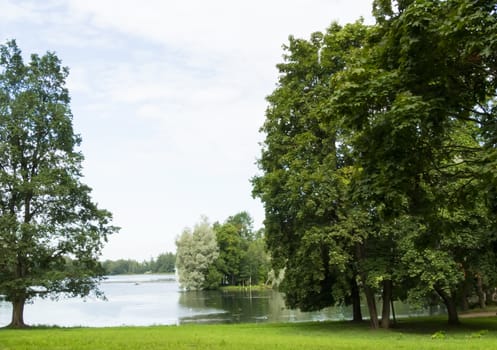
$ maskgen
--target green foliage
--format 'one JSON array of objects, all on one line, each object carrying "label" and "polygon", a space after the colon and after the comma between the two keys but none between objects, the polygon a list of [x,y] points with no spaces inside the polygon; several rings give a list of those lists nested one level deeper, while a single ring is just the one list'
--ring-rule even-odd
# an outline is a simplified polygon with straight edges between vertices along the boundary
[{"label": "green foliage", "polygon": [[193,232],[187,228],[177,240],[177,267],[182,287],[188,289],[217,289],[222,286],[253,285],[265,283],[268,277],[270,262],[269,256],[266,252],[263,231],[254,231],[252,225],[252,219],[247,212],[242,212],[230,217],[222,224],[216,222],[211,226],[204,217],[202,223],[197,225]]},{"label": "green foliage", "polygon": [[[481,292],[495,284],[497,183],[497,125],[496,121],[497,75],[497,13],[494,1],[451,0],[447,1],[382,1],[373,2],[377,25],[365,26],[359,22],[342,27],[334,24],[324,33],[313,33],[309,40],[290,38],[285,48],[284,63],[278,65],[280,75],[277,88],[268,98],[266,120],[261,130],[266,135],[259,163],[262,175],[253,178],[254,192],[265,205],[267,242],[275,268],[287,268],[283,285],[289,305],[306,309],[320,308],[335,302],[335,297],[347,299],[347,289],[353,287],[353,281],[360,281],[367,298],[373,326],[375,316],[374,293],[382,293],[383,298],[415,296],[432,299],[435,294],[447,307],[450,322],[457,323],[457,303],[467,297],[468,284]],[[383,309],[384,318],[388,316],[388,309]]]},{"label": "green foliage", "polygon": [[61,294],[72,296],[84,296],[97,289],[98,281],[103,272],[97,260],[108,235],[116,231],[116,227],[111,226],[111,213],[97,207],[90,197],[91,189],[80,182],[83,156],[77,149],[82,139],[73,130],[68,91],[65,86],[68,71],[53,52],[42,56],[32,55],[28,64],[24,64],[20,49],[13,40],[0,47],[0,293],[13,303],[12,326],[24,327],[23,312],[24,303],[36,296],[46,297]]},{"label": "green foliage", "polygon": [[153,273],[175,273],[176,254],[168,252],[161,254],[155,259],[153,258],[148,261],[139,262],[132,259],[120,259],[115,261],[109,260],[103,261],[102,266],[106,275],[134,274]]},{"label": "green foliage", "polygon": [[264,284],[268,278],[269,271],[270,267],[270,257],[266,249],[264,237],[260,232],[257,238],[249,242],[246,256],[244,260],[246,266],[241,270],[245,272],[242,273],[242,277],[249,278],[250,284],[257,285]]},{"label": "green foliage", "polygon": [[343,126],[343,121],[334,114],[333,96],[337,93],[335,80],[342,71],[351,69],[350,59],[365,44],[370,29],[359,22],[342,27],[333,23],[325,33],[314,33],[309,40],[289,38],[289,44],[285,46],[285,63],[279,64],[280,75],[278,87],[267,99],[269,103],[265,123],[261,129],[266,135],[259,165],[264,175],[253,178],[254,194],[264,202],[266,210],[265,226],[268,244],[275,269],[285,268],[285,278],[281,286],[289,306],[309,310],[319,309],[339,301],[351,302],[351,290],[359,273],[357,264],[352,264],[357,244],[368,235],[369,219],[359,220],[350,213],[354,206],[354,199],[347,197],[357,170],[353,168],[354,160],[348,143],[352,135]]},{"label": "green foliage", "polygon": [[102,262],[102,266],[104,270],[106,275],[112,275],[133,274],[141,274],[149,272],[148,262],[141,263],[135,260],[131,259],[119,259],[114,261],[108,260]]},{"label": "green foliage", "polygon": [[243,285],[265,283],[269,270],[269,257],[266,252],[263,231],[255,232],[252,226],[252,219],[249,214],[244,211],[228,218],[223,224],[215,223],[214,228],[219,249],[219,256],[215,263],[216,268],[219,272],[217,286],[224,285]]},{"label": "green foliage", "polygon": [[175,273],[176,254],[169,252],[158,255],[157,259],[151,259],[149,263],[150,267],[150,271],[154,273]]}]

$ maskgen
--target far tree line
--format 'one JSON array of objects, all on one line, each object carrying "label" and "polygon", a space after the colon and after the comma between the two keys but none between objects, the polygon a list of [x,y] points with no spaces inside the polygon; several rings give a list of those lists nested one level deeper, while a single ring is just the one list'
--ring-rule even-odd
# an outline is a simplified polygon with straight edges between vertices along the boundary
[{"label": "far tree line", "polygon": [[141,262],[131,259],[106,260],[102,263],[102,267],[107,275],[134,274],[155,273],[175,273],[175,268],[176,254],[169,252],[160,254],[157,258],[153,258]]},{"label": "far tree line", "polygon": [[244,286],[266,284],[270,269],[270,259],[265,249],[263,230],[253,230],[253,220],[247,212],[241,212],[228,218],[222,223],[217,222],[210,224],[207,218],[203,217],[193,228],[186,228],[176,241],[177,249],[176,267],[178,271],[180,285],[187,290],[216,289],[222,286]]}]

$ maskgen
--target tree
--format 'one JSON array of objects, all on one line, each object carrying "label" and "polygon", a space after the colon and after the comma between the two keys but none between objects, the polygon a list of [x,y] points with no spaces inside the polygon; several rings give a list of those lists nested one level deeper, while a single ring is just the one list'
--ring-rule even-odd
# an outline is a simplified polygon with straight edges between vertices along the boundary
[{"label": "tree", "polygon": [[110,224],[112,214],[97,207],[90,197],[91,189],[80,182],[83,156],[77,149],[82,139],[73,131],[68,90],[64,87],[68,72],[54,53],[47,53],[43,56],[33,55],[29,64],[24,64],[21,52],[14,40],[0,47],[0,251],[0,291],[13,305],[11,327],[25,327],[23,313],[25,303],[36,296],[47,297],[60,295],[85,296],[93,291],[99,295],[97,287],[103,272],[98,260],[104,241],[118,229]]},{"label": "tree", "polygon": [[176,241],[177,251],[176,257],[177,257],[176,265],[178,272],[180,285],[187,290],[201,290],[207,287],[206,282],[211,283],[213,277],[208,275],[214,273],[211,269],[213,263],[217,258],[219,254],[219,249],[217,245],[215,234],[206,217],[203,217],[200,222],[196,224],[193,231],[187,227]]},{"label": "tree", "polygon": [[221,274],[221,278],[218,282],[218,284],[231,285],[238,285],[240,278],[240,270],[243,257],[246,255],[245,242],[242,237],[240,227],[239,227],[228,219],[222,224],[218,223],[214,224],[214,230],[216,234],[216,239],[219,250],[219,255],[216,263],[217,269]]},{"label": "tree", "polygon": [[150,264],[152,265],[152,272],[165,273],[173,273],[175,272],[175,268],[176,256],[174,253],[168,252],[159,255],[156,260],[152,260]]},{"label": "tree", "polygon": [[254,240],[253,221],[248,212],[240,212],[233,216],[228,217],[223,224],[215,223],[214,228],[216,235],[217,242],[219,249],[219,256],[216,263],[217,269],[221,273],[222,283],[220,279],[219,284],[238,285],[243,281],[249,279],[249,275],[246,273],[247,269],[247,261],[252,258],[247,255],[249,243]]},{"label": "tree", "polygon": [[458,324],[457,306],[472,285],[481,296],[484,281],[495,281],[497,182],[495,168],[497,164],[496,82],[497,12],[495,1],[452,0],[448,1],[392,1],[376,0],[373,5],[378,24],[368,27],[358,24],[341,27],[333,24],[326,33],[314,33],[309,40],[290,38],[284,63],[279,65],[280,75],[278,87],[268,98],[269,106],[262,129],[266,136],[259,165],[263,174],[254,178],[254,192],[265,204],[267,241],[276,268],[286,268],[283,286],[289,304],[304,309],[319,308],[357,294],[358,283],[366,296],[372,327],[379,327],[375,296],[381,293],[383,304],[381,327],[389,327],[389,301],[396,297],[414,297],[420,300],[435,295],[447,306],[449,323]]},{"label": "tree", "polygon": [[[425,1],[403,2],[393,6],[390,1],[377,1],[377,14],[380,25],[376,29],[376,39],[369,44],[368,52],[357,61],[357,69],[342,72],[340,93],[334,99],[338,111],[347,116],[347,125],[355,134],[353,146],[358,164],[362,170],[356,188],[361,201],[371,199],[381,211],[382,227],[388,225],[399,228],[396,239],[402,270],[396,273],[410,280],[411,289],[408,293],[420,297],[435,293],[447,307],[449,323],[458,324],[457,307],[465,286],[483,263],[474,258],[493,256],[495,215],[490,208],[495,199],[492,177],[486,171],[492,163],[489,159],[488,135],[483,132],[491,123],[493,102],[495,98],[495,39],[488,39],[489,30],[495,30],[497,21],[494,3],[486,1]],[[401,221],[408,231],[394,224]]]},{"label": "tree", "polygon": [[217,287],[221,285],[239,285],[256,284],[263,283],[267,277],[269,262],[269,257],[265,250],[263,231],[255,232],[253,228],[253,221],[250,215],[246,212],[240,212],[233,216],[228,217],[223,224],[215,223],[214,228],[219,249],[219,256],[215,263],[216,269],[220,276],[217,282]]},{"label": "tree", "polygon": [[264,237],[261,231],[260,236],[249,242],[244,261],[242,261],[242,272],[241,277],[248,279],[251,285],[255,285],[264,284],[268,278],[270,266],[270,257],[266,250]]},{"label": "tree", "polygon": [[482,131],[491,124],[491,106],[495,98],[495,39],[487,39],[488,30],[496,29],[495,2],[483,1],[455,1],[406,1],[393,6],[390,1],[376,1],[377,19],[376,36],[353,69],[341,73],[339,93],[334,98],[336,109],[346,117],[347,126],[356,134],[351,146],[355,151],[357,163],[363,170],[355,188],[362,202],[372,200],[381,215],[381,225],[396,227],[395,222],[402,221],[409,231],[400,228],[396,236],[405,279],[415,278],[413,292],[419,296],[436,293],[447,307],[450,323],[458,323],[457,302],[469,271],[473,271],[478,264],[472,266],[474,255],[487,256],[495,254],[491,250],[496,238],[491,228],[496,221],[490,205],[496,198],[488,197],[491,181],[486,171],[492,162],[488,160],[489,148],[483,147],[489,138]]},{"label": "tree", "polygon": [[[285,277],[280,287],[285,291],[287,305],[305,310],[313,310],[332,305],[340,300],[354,304],[354,319],[361,320],[358,284],[359,272],[352,260],[356,251],[355,246],[362,240],[359,234],[359,227],[338,226],[339,222],[352,223],[352,216],[346,211],[354,206],[353,200],[348,198],[350,179],[354,172],[354,163],[347,140],[351,135],[341,127],[342,119],[332,113],[331,99],[335,90],[334,76],[348,67],[348,58],[364,45],[369,29],[360,22],[343,27],[333,23],[325,33],[314,33],[309,40],[289,38],[289,44],[285,46],[284,63],[278,65],[280,75],[278,87],[268,98],[269,105],[262,130],[266,135],[259,166],[264,174],[253,179],[254,195],[260,197],[265,206],[265,223],[266,237],[275,270],[285,269]],[[362,226],[360,232],[368,232]]]}]

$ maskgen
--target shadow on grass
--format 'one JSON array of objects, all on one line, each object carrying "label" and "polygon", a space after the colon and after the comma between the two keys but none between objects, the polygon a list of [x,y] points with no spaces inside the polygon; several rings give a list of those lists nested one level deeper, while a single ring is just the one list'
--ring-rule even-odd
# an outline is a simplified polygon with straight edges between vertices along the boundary
[{"label": "shadow on grass", "polygon": [[372,335],[374,332],[385,333],[399,333],[431,336],[435,333],[439,332],[456,335],[457,334],[474,334],[484,332],[497,332],[497,317],[487,317],[469,318],[461,319],[461,325],[449,325],[445,316],[440,317],[423,317],[409,318],[397,320],[397,324],[392,324],[390,329],[386,330],[381,329],[377,330],[371,329],[369,321],[358,322],[344,321],[332,321],[301,323],[267,324],[263,327],[272,327],[277,328],[283,331],[287,330],[292,333],[299,333],[311,335],[325,334],[329,333],[338,332],[346,334],[348,333],[352,334],[357,332],[364,333],[365,331]]},{"label": "shadow on grass", "polygon": [[26,331],[33,330],[53,330],[74,329],[82,329],[87,328],[89,327],[77,326],[73,326],[69,327],[53,325],[26,325],[22,327],[16,327],[8,326],[0,327],[0,331],[3,330],[17,330],[21,331],[26,330]]},{"label": "shadow on grass", "polygon": [[[460,325],[454,326],[448,325],[446,316],[438,317],[421,317],[400,319],[387,330],[380,329],[374,330],[370,328],[370,324],[368,320],[362,322],[340,321],[307,322],[297,323],[265,323],[251,324],[251,323],[231,325],[192,325],[170,326],[136,327],[129,328],[140,328],[145,329],[169,327],[187,328],[192,327],[206,328],[213,327],[235,327],[241,329],[257,328],[269,330],[273,329],[283,333],[310,335],[328,335],[334,332],[353,336],[357,333],[373,335],[376,334],[380,336],[390,333],[421,335],[432,335],[438,333],[457,335],[458,334],[484,334],[481,332],[497,332],[497,316],[486,317],[462,318]],[[57,330],[84,329],[88,327],[65,327],[41,325],[34,325],[20,330]],[[0,331],[10,329],[4,326]],[[114,327],[123,329],[129,327]]]},{"label": "shadow on grass", "polygon": [[446,318],[441,317],[439,318],[416,318],[400,320],[392,329],[401,331],[405,333],[424,334],[431,334],[437,331],[443,331],[449,333],[462,333],[473,332],[482,330],[497,331],[497,317],[493,316],[487,317],[468,318],[460,319],[460,325],[449,325]]}]

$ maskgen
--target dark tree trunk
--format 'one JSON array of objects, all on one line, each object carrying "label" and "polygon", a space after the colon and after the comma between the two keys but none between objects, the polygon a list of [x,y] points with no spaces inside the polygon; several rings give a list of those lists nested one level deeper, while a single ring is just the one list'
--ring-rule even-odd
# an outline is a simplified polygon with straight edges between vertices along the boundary
[{"label": "dark tree trunk", "polygon": [[482,279],[480,274],[477,274],[477,291],[479,302],[480,308],[484,309],[485,307],[486,309],[486,295],[483,290],[483,284]]},{"label": "dark tree trunk", "polygon": [[443,301],[446,307],[448,315],[448,324],[451,325],[458,325],[460,324],[458,314],[456,302],[455,300],[456,300],[453,296],[446,293],[442,290],[440,288],[436,288],[437,293],[439,294]]},{"label": "dark tree trunk", "polygon": [[379,327],[379,323],[375,297],[374,293],[370,287],[366,285],[364,285],[364,292],[366,297],[368,308],[370,319],[371,328],[376,329],[380,328]]},{"label": "dark tree trunk", "polygon": [[469,307],[468,297],[471,291],[472,285],[471,281],[470,281],[466,279],[463,284],[462,289],[460,303],[461,301],[461,307],[463,311],[465,311],[469,310],[470,306]]},{"label": "dark tree trunk", "polygon": [[468,311],[470,307],[469,304],[468,299],[467,297],[463,295],[461,299],[461,307],[462,311]]},{"label": "dark tree trunk", "polygon": [[[378,312],[377,314],[376,302],[374,292],[367,283],[367,273],[364,271],[359,271],[359,273],[363,287],[364,292],[365,294],[370,318],[371,328],[375,329],[379,329]],[[365,248],[363,244],[356,244],[356,256],[358,261],[361,262],[366,259],[366,255]]]},{"label": "dark tree trunk", "polygon": [[391,308],[393,320],[393,324],[396,325],[397,323],[395,311],[394,305],[394,301],[395,300],[391,299]]},{"label": "dark tree trunk", "polygon": [[24,328],[28,326],[24,323],[23,313],[24,315],[24,306],[26,301],[26,297],[18,297],[20,298],[15,298],[15,299],[12,303],[13,308],[12,309],[12,316],[11,323],[7,326],[10,328]]},{"label": "dark tree trunk", "polygon": [[454,298],[450,297],[447,304],[446,305],[448,313],[448,323],[451,325],[456,325],[460,324],[456,304]]},{"label": "dark tree trunk", "polygon": [[383,283],[382,302],[383,300],[382,308],[381,328],[388,329],[390,326],[390,307],[392,299],[392,294],[393,284],[391,280],[384,280]]},{"label": "dark tree trunk", "polygon": [[356,279],[352,277],[351,282],[351,295],[353,310],[353,321],[356,322],[362,322],[363,318],[362,319],[361,305],[360,294]]}]

